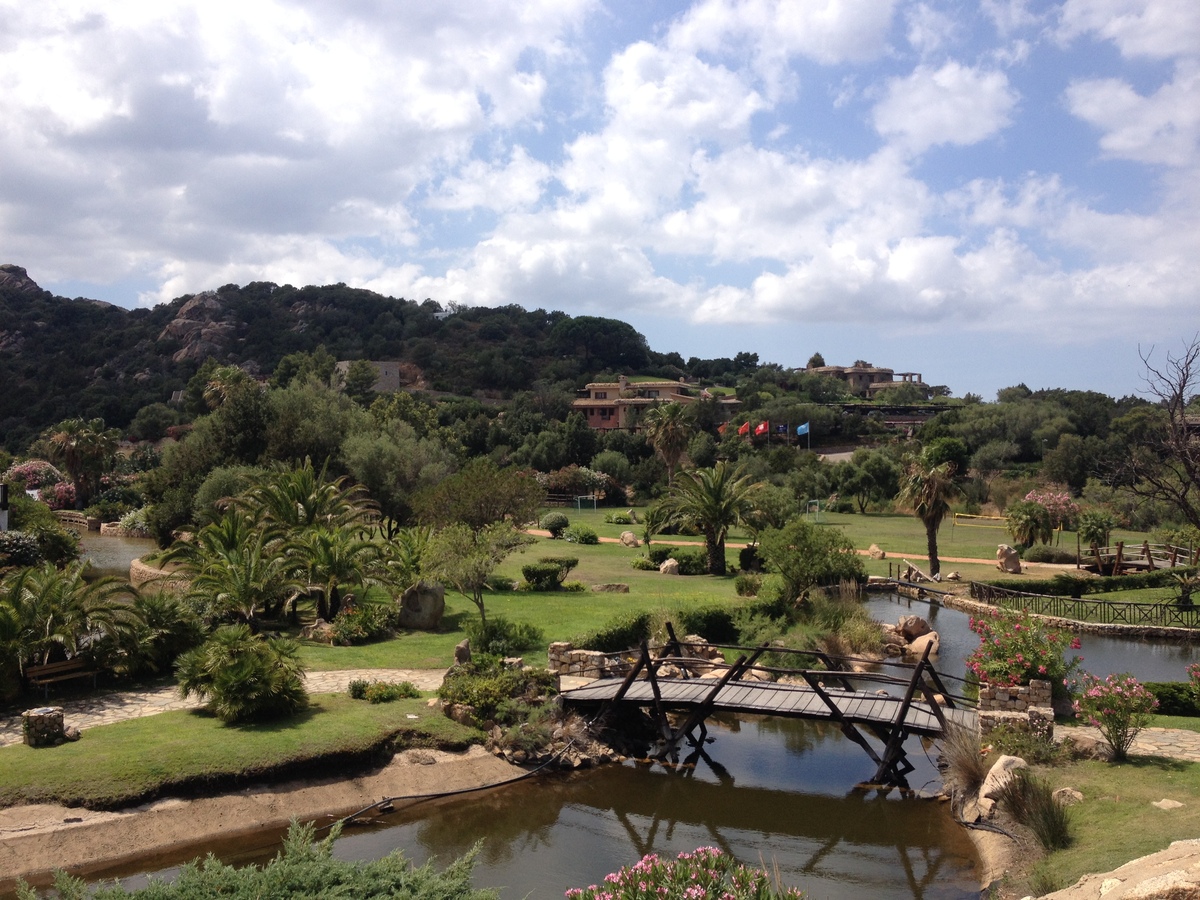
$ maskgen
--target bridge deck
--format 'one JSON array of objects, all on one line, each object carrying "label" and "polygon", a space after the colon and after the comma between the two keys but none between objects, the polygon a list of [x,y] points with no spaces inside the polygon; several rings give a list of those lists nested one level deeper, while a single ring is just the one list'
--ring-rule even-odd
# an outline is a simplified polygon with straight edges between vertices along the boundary
[{"label": "bridge deck", "polygon": [[[730,682],[719,691],[713,705],[713,710],[830,721],[837,717],[812,687],[768,682]],[[857,724],[893,726],[902,702],[901,698],[860,691],[849,691],[827,684],[823,689],[845,720]],[[710,679],[657,678],[662,707],[668,710],[690,710],[699,707],[713,690],[714,682]],[[620,679],[602,679],[582,687],[564,691],[561,696],[568,705],[594,705],[613,699],[622,685]],[[942,727],[927,703],[914,701],[907,710],[903,726],[910,733],[934,736],[941,735]],[[644,680],[632,683],[622,702],[647,707],[655,702],[651,683]],[[970,728],[975,728],[976,714],[975,710],[942,708],[948,722]]]}]

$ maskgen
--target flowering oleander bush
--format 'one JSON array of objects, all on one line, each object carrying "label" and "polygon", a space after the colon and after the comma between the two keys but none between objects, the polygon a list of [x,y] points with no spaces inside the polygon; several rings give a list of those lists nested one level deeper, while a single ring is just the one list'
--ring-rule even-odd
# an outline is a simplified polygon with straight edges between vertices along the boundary
[{"label": "flowering oleander bush", "polygon": [[980,638],[980,645],[967,660],[968,669],[983,682],[1004,686],[1026,684],[1032,679],[1049,680],[1057,693],[1068,686],[1068,681],[1082,660],[1078,655],[1068,660],[1064,656],[1064,651],[1080,649],[1079,639],[1059,629],[1050,627],[1027,612],[1016,613],[1002,610],[992,610],[970,619],[970,627]]},{"label": "flowering oleander bush", "polygon": [[1029,492],[1024,499],[1038,504],[1045,508],[1050,514],[1053,529],[1065,528],[1069,529],[1073,527],[1080,514],[1080,509],[1077,503],[1070,497],[1069,493],[1035,489]]},{"label": "flowering oleander bush", "polygon": [[1193,693],[1200,704],[1200,663],[1195,663],[1187,667],[1187,672]]},{"label": "flowering oleander bush", "polygon": [[680,853],[676,859],[662,859],[655,854],[648,854],[637,863],[605,876],[603,885],[592,885],[585,889],[570,889],[564,894],[570,900],[775,900],[779,898],[803,898],[805,894],[797,889],[777,886],[765,871],[746,867],[714,847],[702,847],[690,853]]},{"label": "flowering oleander bush", "polygon": [[51,508],[56,510],[65,509],[75,509],[76,493],[74,485],[68,482],[59,482],[43,486],[39,493],[39,499]]},{"label": "flowering oleander bush", "polygon": [[1107,676],[1104,680],[1087,673],[1083,673],[1079,695],[1075,702],[1075,712],[1099,730],[1112,749],[1114,761],[1124,759],[1137,735],[1149,722],[1151,713],[1157,708],[1158,702],[1154,695],[1128,673]]},{"label": "flowering oleander bush", "polygon": [[10,482],[19,481],[24,484],[26,488],[32,490],[65,480],[62,473],[50,463],[44,460],[34,460],[12,465],[4,474],[3,480]]}]

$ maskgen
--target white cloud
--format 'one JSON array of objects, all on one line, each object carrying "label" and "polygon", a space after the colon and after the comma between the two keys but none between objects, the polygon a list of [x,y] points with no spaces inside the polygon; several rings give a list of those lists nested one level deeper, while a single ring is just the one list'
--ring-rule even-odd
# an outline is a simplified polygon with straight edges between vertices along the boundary
[{"label": "white cloud", "polygon": [[1197,164],[1197,151],[1200,144],[1200,67],[1194,63],[1177,65],[1173,80],[1148,97],[1139,94],[1126,82],[1116,78],[1077,81],[1071,84],[1066,95],[1070,112],[1102,130],[1100,145],[1106,156],[1149,163],[1191,167]]},{"label": "white cloud", "polygon": [[939,50],[956,39],[958,29],[954,18],[948,13],[922,2],[910,8],[906,14],[908,43],[923,56],[927,56]]},{"label": "white cloud", "polygon": [[510,160],[504,165],[489,164],[481,160],[472,160],[462,167],[456,175],[445,180],[440,190],[428,203],[431,208],[463,210],[482,208],[498,212],[505,212],[532,206],[540,199],[545,182],[551,177],[550,167],[530,157],[524,148],[517,146],[512,151]]},{"label": "white cloud", "polygon": [[1129,57],[1142,56],[1161,59],[1200,53],[1200,5],[1193,0],[1067,0],[1062,9],[1059,35],[1067,41],[1085,33],[1115,43],[1123,55]]},{"label": "white cloud", "polygon": [[1008,125],[1017,102],[1017,97],[1003,72],[978,70],[951,61],[936,69],[923,65],[917,67],[908,77],[889,80],[884,96],[874,108],[872,121],[880,134],[916,154],[939,144],[970,145],[992,136]]}]

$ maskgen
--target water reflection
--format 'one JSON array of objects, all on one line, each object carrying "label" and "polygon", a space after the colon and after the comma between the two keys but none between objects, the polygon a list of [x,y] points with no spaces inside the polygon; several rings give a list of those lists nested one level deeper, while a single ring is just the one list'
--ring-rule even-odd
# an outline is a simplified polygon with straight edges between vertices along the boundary
[{"label": "water reflection", "polygon": [[152,552],[157,548],[155,542],[149,539],[101,535],[96,532],[86,532],[81,535],[81,553],[83,558],[91,562],[92,568],[97,574],[114,575],[128,579],[131,564],[134,560]]},{"label": "water reflection", "polygon": [[[382,824],[346,833],[335,846],[337,856],[347,859],[377,858],[399,847],[418,864],[434,856],[445,862],[484,842],[474,875],[477,886],[498,886],[505,900],[557,898],[568,888],[598,883],[605,875],[651,852],[666,856],[708,845],[719,847],[745,863],[777,868],[784,882],[801,887],[814,897],[876,900],[978,897],[974,851],[962,829],[950,821],[945,806],[930,800],[855,790],[853,786],[873,773],[874,763],[836,729],[788,719],[743,719],[736,731],[719,722],[709,728],[714,739],[690,768],[628,764],[567,776],[540,778],[488,792],[401,807]],[[915,739],[910,739],[910,756],[918,765],[914,785],[937,778]],[[263,861],[275,853],[275,847],[258,855]]]}]

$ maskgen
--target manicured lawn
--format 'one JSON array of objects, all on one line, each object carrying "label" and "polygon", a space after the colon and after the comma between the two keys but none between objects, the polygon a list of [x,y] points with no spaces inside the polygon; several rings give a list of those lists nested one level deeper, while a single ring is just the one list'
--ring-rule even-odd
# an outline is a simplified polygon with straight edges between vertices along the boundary
[{"label": "manicured lawn", "polygon": [[400,742],[463,746],[481,739],[481,733],[453,722],[418,699],[379,704],[356,701],[343,694],[313,695],[309,710],[294,718],[256,725],[228,726],[200,711],[175,711],[87,730],[80,741],[53,748],[32,749],[22,745],[0,748],[0,807],[25,802],[55,802],[93,807],[113,806],[188,782],[219,781],[236,776],[263,776],[276,769],[335,754],[361,754],[385,744],[395,735]]},{"label": "manicured lawn", "polygon": [[[517,623],[530,623],[542,629],[548,642],[569,639],[595,630],[624,614],[679,606],[736,600],[733,575],[721,578],[706,576],[673,577],[631,568],[628,562],[645,551],[613,544],[581,545],[545,538],[505,561],[497,573],[520,581],[522,566],[544,556],[574,556],[581,561],[567,579],[581,581],[587,585],[618,582],[630,585],[629,594],[584,592],[580,593],[486,592],[485,604],[489,618],[500,616]],[[470,600],[448,590],[442,631],[436,633],[410,632],[388,641],[350,647],[304,644],[300,653],[306,665],[314,670],[385,667],[398,668],[442,668],[453,663],[453,647],[465,637],[465,624],[478,619],[478,611]],[[546,646],[523,654],[530,664],[545,664]],[[731,563],[736,565],[736,552],[730,552]]]}]

